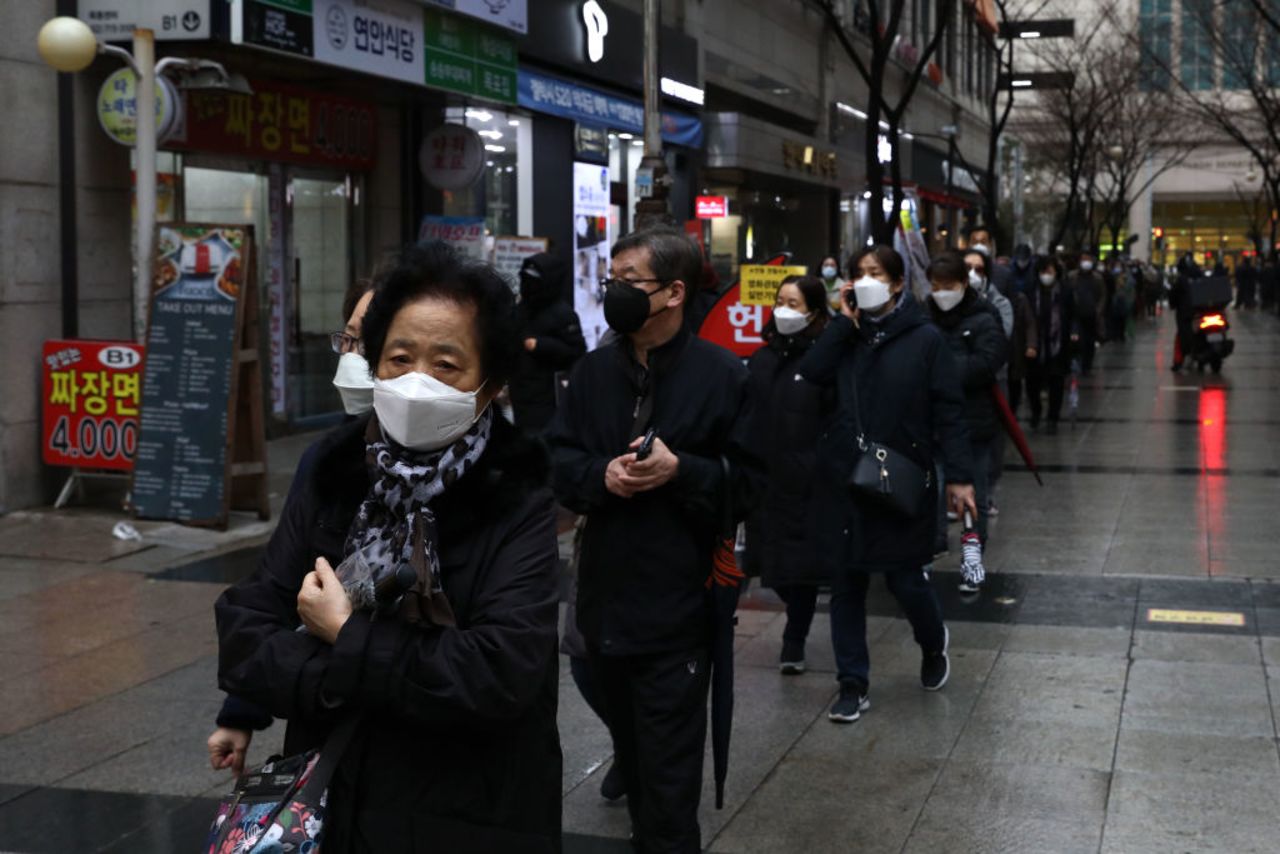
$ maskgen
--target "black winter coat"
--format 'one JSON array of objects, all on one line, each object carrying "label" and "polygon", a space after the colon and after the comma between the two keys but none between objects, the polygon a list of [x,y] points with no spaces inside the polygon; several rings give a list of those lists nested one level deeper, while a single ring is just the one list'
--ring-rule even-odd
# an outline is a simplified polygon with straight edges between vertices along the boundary
[{"label": "black winter coat", "polygon": [[972,460],[958,368],[943,335],[909,294],[899,297],[908,301],[879,325],[864,319],[858,328],[845,316],[836,317],[798,368],[809,381],[836,389],[838,410],[820,446],[823,464],[818,482],[823,492],[813,531],[820,548],[841,569],[871,572],[917,569],[931,560],[937,525],[936,482],[916,516],[909,517],[853,499],[845,486],[857,458],[854,388],[856,375],[857,404],[866,438],[887,445],[930,471],[940,456],[947,483],[972,484]]},{"label": "black winter coat", "polygon": [[1052,376],[1066,376],[1069,372],[1074,349],[1070,336],[1078,334],[1079,330],[1073,305],[1074,290],[1056,281],[1051,287],[1037,284],[1035,289],[1027,294],[1029,306],[1036,325],[1036,337],[1039,345],[1034,369]]},{"label": "black winter coat", "polygon": [[532,353],[522,348],[519,361],[509,381],[509,391],[516,424],[524,430],[540,431],[551,421],[556,409],[556,373],[568,371],[587,350],[579,319],[572,307],[561,299],[554,299],[548,302],[525,300],[516,308],[521,327],[520,340],[532,338],[538,342]]},{"label": "black winter coat", "polygon": [[[747,513],[763,472],[749,444],[751,410],[747,390],[747,371],[732,354],[681,329],[673,340],[649,353],[650,372],[641,370],[625,337],[591,352],[575,366],[564,401],[545,437],[553,451],[555,492],[563,505],[587,518],[579,555],[577,622],[589,648],[611,656],[690,650],[710,644],[707,586],[716,539],[729,535]],[[652,395],[652,415],[648,422],[680,460],[677,478],[662,487],[624,499],[606,490],[604,473],[610,461],[624,453],[645,428],[634,423],[644,395]]]},{"label": "black winter coat", "polygon": [[560,849],[561,754],[556,721],[558,677],[558,562],[555,504],[544,482],[549,470],[543,449],[497,418],[487,449],[476,466],[435,502],[444,588],[457,619],[457,628],[414,625],[395,619],[374,620],[361,611],[351,615],[332,646],[311,635],[297,633],[296,594],[319,555],[335,566],[343,556],[346,533],[371,484],[365,461],[366,418],[336,428],[322,440],[306,482],[292,494],[256,574],[226,590],[215,605],[220,643],[219,687],[288,721],[285,755],[319,746],[336,721],[352,713],[366,716],[331,782],[325,852],[554,852]]},{"label": "black winter coat", "polygon": [[1008,342],[999,323],[987,309],[987,304],[972,288],[967,288],[963,301],[950,312],[942,312],[931,300],[930,311],[935,324],[942,330],[960,373],[965,402],[965,421],[972,441],[986,441],[994,438],[1000,428],[1000,420],[990,391],[998,373],[1007,360]]},{"label": "black winter coat", "polygon": [[835,409],[835,389],[816,386],[797,373],[797,365],[815,341],[802,335],[776,337],[752,356],[748,364],[754,408],[752,444],[766,464],[767,478],[763,498],[746,522],[746,573],[761,577],[765,586],[776,587],[795,584],[822,585],[830,582],[830,569],[811,534],[812,517],[818,512],[821,493],[815,483],[822,460],[819,451],[820,440]]}]

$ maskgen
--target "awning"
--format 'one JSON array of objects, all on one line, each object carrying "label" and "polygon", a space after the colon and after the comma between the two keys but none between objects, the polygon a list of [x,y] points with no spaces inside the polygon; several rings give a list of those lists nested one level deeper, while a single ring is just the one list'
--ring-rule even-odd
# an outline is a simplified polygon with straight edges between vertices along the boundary
[{"label": "awning", "polygon": [[[639,135],[644,133],[644,108],[641,102],[595,89],[551,75],[522,68],[518,73],[517,102],[522,107],[580,123]],[[688,114],[672,111],[662,111],[662,137],[667,143],[699,149],[703,142],[702,120]]]}]

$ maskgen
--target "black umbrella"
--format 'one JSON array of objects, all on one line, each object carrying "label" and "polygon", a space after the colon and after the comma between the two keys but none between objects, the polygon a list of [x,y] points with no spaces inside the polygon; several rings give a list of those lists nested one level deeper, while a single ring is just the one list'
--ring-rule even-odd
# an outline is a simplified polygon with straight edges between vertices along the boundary
[{"label": "black umbrella", "polygon": [[734,646],[737,604],[745,576],[737,565],[734,553],[735,540],[731,537],[718,541],[713,560],[713,570],[707,582],[711,600],[712,641],[711,652],[711,723],[716,803],[717,810],[723,807],[732,725],[734,698]]}]

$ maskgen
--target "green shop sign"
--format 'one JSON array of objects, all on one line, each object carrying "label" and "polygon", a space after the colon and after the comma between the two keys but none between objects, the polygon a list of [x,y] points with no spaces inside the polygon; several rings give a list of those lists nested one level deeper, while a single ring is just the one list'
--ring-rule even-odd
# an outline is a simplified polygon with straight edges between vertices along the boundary
[{"label": "green shop sign", "polygon": [[425,83],[432,87],[514,105],[517,99],[517,49],[513,40],[505,35],[468,20],[429,9],[425,13]]}]

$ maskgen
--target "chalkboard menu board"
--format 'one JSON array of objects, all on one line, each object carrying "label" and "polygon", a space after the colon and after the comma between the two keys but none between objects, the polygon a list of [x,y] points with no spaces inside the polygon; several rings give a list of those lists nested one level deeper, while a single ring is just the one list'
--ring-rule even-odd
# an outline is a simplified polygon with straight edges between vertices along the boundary
[{"label": "chalkboard menu board", "polygon": [[231,437],[235,435],[236,397],[243,311],[241,301],[252,266],[252,228],[245,226],[177,224],[159,228],[146,352],[143,370],[141,411],[130,504],[138,517],[171,519],[198,524],[225,524],[229,505]]}]

